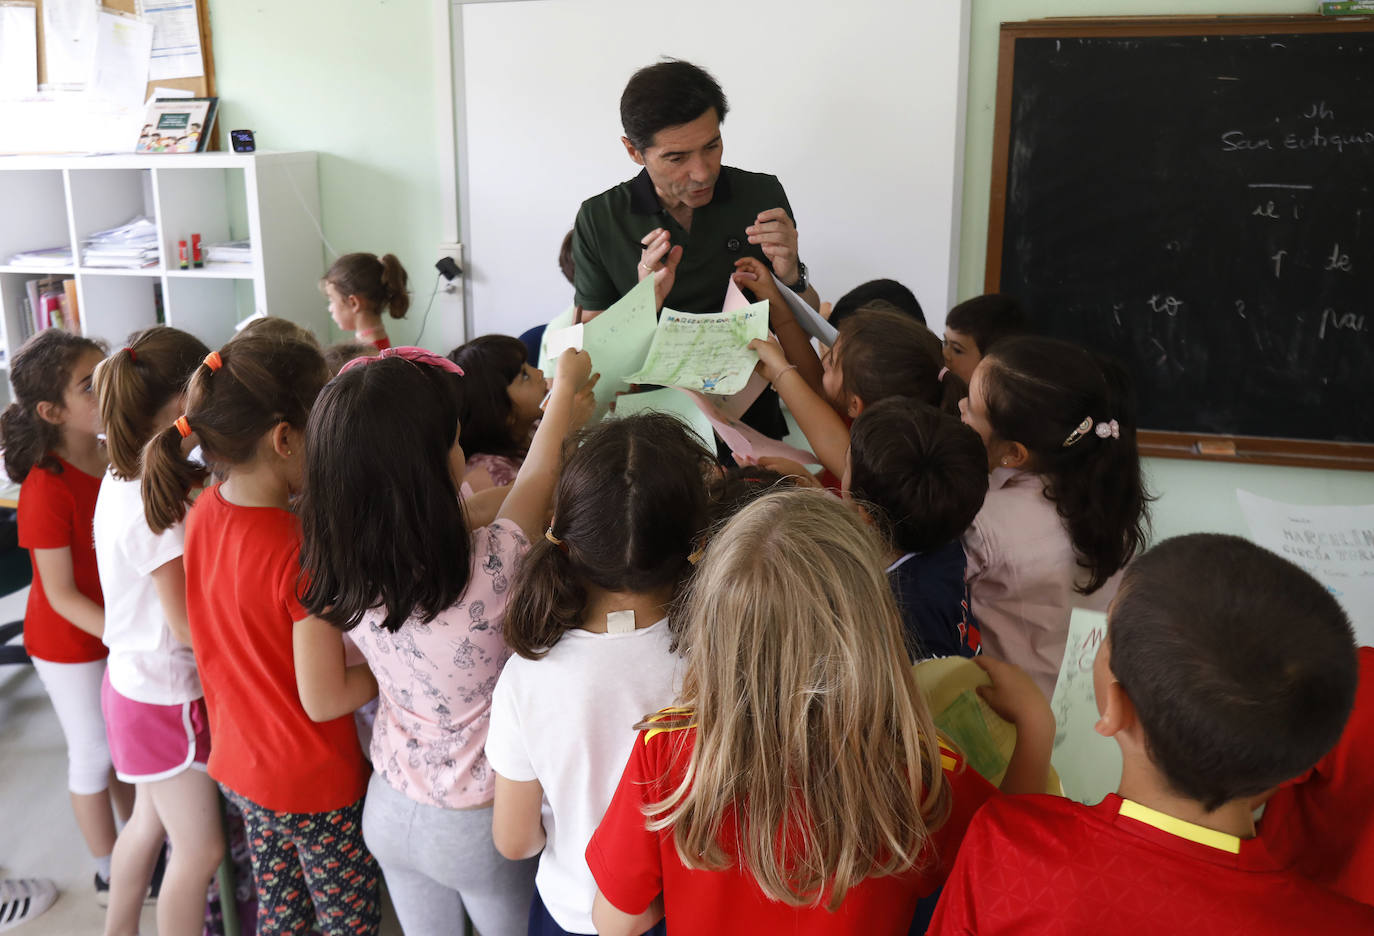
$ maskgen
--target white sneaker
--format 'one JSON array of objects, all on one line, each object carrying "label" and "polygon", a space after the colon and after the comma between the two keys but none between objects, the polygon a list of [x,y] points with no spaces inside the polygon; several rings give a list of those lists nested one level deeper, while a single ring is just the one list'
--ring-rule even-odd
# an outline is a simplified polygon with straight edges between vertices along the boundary
[{"label": "white sneaker", "polygon": [[0,933],[40,916],[55,902],[58,892],[54,883],[47,879],[6,879],[0,882]]}]

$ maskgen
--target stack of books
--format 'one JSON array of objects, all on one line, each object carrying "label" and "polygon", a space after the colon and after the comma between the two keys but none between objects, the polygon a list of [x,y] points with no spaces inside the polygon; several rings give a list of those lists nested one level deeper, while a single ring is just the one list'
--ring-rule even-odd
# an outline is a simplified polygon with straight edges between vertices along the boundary
[{"label": "stack of books", "polygon": [[9,259],[9,266],[24,268],[52,268],[71,267],[73,263],[73,254],[71,248],[67,246],[60,246],[17,253]]},{"label": "stack of books", "polygon": [[204,260],[208,263],[228,263],[249,264],[253,263],[251,240],[244,239],[218,244],[210,244],[203,247]]},{"label": "stack of books", "polygon": [[113,268],[136,269],[155,266],[160,262],[160,250],[156,225],[153,221],[145,217],[138,217],[119,227],[91,234],[83,243],[82,262],[84,266],[94,268]]},{"label": "stack of books", "polygon": [[23,315],[19,319],[21,341],[40,331],[50,327],[64,328],[80,334],[80,319],[75,280],[55,277],[29,279],[25,284],[25,294],[21,302]]}]

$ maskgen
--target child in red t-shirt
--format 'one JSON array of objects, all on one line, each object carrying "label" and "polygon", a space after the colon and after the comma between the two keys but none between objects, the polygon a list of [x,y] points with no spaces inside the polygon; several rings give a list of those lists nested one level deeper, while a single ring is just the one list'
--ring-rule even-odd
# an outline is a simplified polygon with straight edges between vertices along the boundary
[{"label": "child in red t-shirt", "polygon": [[[905,934],[919,900],[942,883],[970,817],[995,791],[939,740],[910,668],[878,538],[854,511],[820,491],[797,489],[767,494],[747,506],[712,539],[675,622],[688,662],[678,706],[644,719],[620,785],[585,854],[598,886],[594,917],[599,933],[638,933],[664,913],[673,932],[725,934]],[[993,663],[988,703],[1018,725],[1019,741],[1009,773],[1044,789],[1054,726],[1048,705],[1027,675]]]},{"label": "child in red t-shirt", "polygon": [[[270,317],[253,323],[195,370],[187,387],[186,414],[150,441],[143,455],[143,499],[150,527],[157,533],[185,517],[186,608],[213,739],[207,770],[244,815],[258,897],[260,934],[291,933],[317,928],[328,934],[375,934],[379,923],[378,869],[361,836],[361,810],[368,773],[351,714],[317,724],[307,715],[298,696],[293,658],[293,626],[308,617],[298,598],[300,534],[289,500],[301,489],[304,467],[304,432],[309,412],[329,373],[313,337]],[[209,487],[187,511],[191,489],[206,477],[206,470],[188,461],[182,449],[192,434],[222,482]]]},{"label": "child in red t-shirt", "polygon": [[0,437],[7,473],[21,485],[18,512],[19,545],[30,550],[34,572],[25,615],[24,644],[53,703],[68,749],[68,786],[77,823],[96,862],[96,894],[102,902],[107,899],[111,857],[116,835],[110,795],[123,818],[131,814],[133,787],[114,779],[99,695],[107,651],[101,640],[104,627],[103,601],[97,569],[92,529],[96,500],[108,460],[97,436],[101,425],[91,375],[105,353],[96,342],[54,327],[32,337],[16,353],[9,374],[15,397],[0,419]]},{"label": "child in red t-shirt", "polygon": [[330,315],[339,328],[353,331],[356,342],[373,344],[380,351],[392,347],[381,318],[384,310],[397,319],[404,318],[410,303],[407,287],[408,276],[400,261],[390,253],[380,257],[369,253],[351,253],[338,257],[322,279],[320,285],[328,298]]},{"label": "child in red t-shirt", "polygon": [[1094,807],[1044,795],[992,802],[973,819],[929,930],[941,934],[1115,933],[1123,936],[1205,932],[1211,934],[1374,933],[1374,910],[1298,875],[1254,830],[1253,799],[1312,766],[1336,741],[1351,709],[1357,677],[1355,648],[1347,618],[1327,590],[1295,565],[1243,539],[1213,534],[1195,534],[1164,541],[1128,566],[1093,670],[1101,733],[1120,744],[1124,765],[1119,790]]},{"label": "child in red t-shirt", "polygon": [[1272,850],[1303,875],[1366,904],[1374,905],[1374,647],[1359,648],[1359,681],[1354,708],[1339,742],[1310,771],[1283,787],[1268,800],[1259,828]]}]

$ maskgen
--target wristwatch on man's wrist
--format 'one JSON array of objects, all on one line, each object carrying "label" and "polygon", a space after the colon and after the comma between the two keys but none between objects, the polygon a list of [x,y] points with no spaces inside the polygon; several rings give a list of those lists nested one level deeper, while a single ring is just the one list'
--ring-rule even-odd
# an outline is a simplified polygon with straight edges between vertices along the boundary
[{"label": "wristwatch on man's wrist", "polygon": [[798,277],[797,281],[787,287],[798,294],[802,294],[808,289],[808,273],[807,268],[804,262],[798,260],[797,265],[798,273]]}]

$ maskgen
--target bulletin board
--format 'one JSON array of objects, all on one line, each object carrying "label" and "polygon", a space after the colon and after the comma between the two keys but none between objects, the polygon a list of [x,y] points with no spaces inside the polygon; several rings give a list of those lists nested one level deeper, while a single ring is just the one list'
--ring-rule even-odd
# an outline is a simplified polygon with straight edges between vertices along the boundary
[{"label": "bulletin board", "polygon": [[[215,95],[214,67],[211,30],[208,6],[208,0],[194,0],[198,21],[204,74],[200,77],[158,80],[155,85],[189,91],[199,97]],[[44,57],[43,0],[34,0],[37,11],[38,77],[39,85],[46,82],[46,65]],[[105,0],[101,5],[108,10],[136,15],[137,0]],[[147,89],[151,92],[154,83],[150,82]],[[210,148],[217,148],[212,139]]]},{"label": "bulletin board", "polygon": [[[98,101],[89,101],[83,92],[62,91],[62,76],[53,81],[54,64],[47,60],[48,37],[44,33],[44,0],[28,0],[36,12],[37,80],[41,93],[36,97],[0,98],[0,154],[29,154],[86,152],[132,152],[137,127],[127,128],[142,119],[142,104],[156,86],[198,97],[216,96],[213,49],[211,37],[208,0],[186,0],[185,7],[173,3],[169,13],[183,17],[183,30],[190,33],[185,17],[193,9],[195,15],[194,34],[199,54],[201,75],[194,77],[157,78],[145,84],[135,106],[105,107]],[[97,8],[109,13],[137,15],[138,0],[107,0]],[[220,133],[211,133],[205,148],[218,150]],[[174,37],[189,52],[191,38]],[[56,85],[52,92],[42,92],[43,85]],[[162,72],[176,74],[176,68],[163,68]],[[131,98],[133,93],[126,87],[125,92]]]}]

